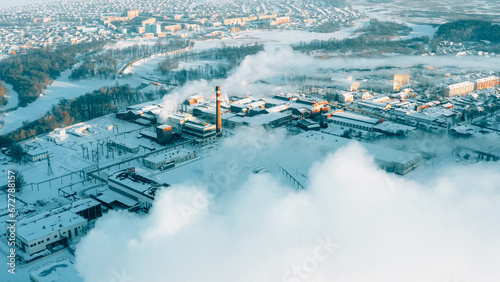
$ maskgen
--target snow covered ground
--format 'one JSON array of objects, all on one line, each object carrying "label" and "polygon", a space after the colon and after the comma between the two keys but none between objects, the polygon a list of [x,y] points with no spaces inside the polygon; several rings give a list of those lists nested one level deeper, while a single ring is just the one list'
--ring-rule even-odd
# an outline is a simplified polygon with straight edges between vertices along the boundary
[{"label": "snow covered ground", "polygon": [[233,37],[226,37],[218,39],[195,42],[194,50],[201,50],[219,47],[223,45],[230,46],[235,46],[252,43],[263,43],[278,47],[287,46],[303,42],[309,42],[313,40],[343,39],[354,36],[356,30],[366,25],[368,21],[358,21],[354,26],[346,28],[336,32],[328,33],[322,33],[310,32],[302,30],[260,30],[244,31]]},{"label": "snow covered ground", "polygon": [[153,56],[143,59],[139,60],[132,64],[127,67],[123,72],[125,74],[134,74],[140,76],[148,76],[154,74],[156,74],[156,69],[158,64],[164,60],[168,56],[166,55],[153,55]]},{"label": "snow covered ground", "polygon": [[4,122],[3,127],[0,128],[0,134],[5,134],[22,126],[24,121],[34,121],[49,111],[52,106],[56,104],[62,99],[71,99],[105,86],[111,86],[117,83],[122,84],[129,84],[132,86],[136,86],[140,85],[140,80],[128,78],[120,78],[115,80],[107,79],[98,79],[96,78],[88,80],[74,81],[69,80],[68,76],[72,73],[70,70],[63,73],[60,78],[56,79],[44,92],[43,96],[39,98],[34,102],[23,108],[21,107],[14,111],[6,113],[2,117]]},{"label": "snow covered ground", "polygon": [[408,35],[400,38],[403,40],[410,39],[418,37],[428,36],[431,39],[433,39],[435,33],[438,29],[438,27],[434,27],[431,25],[422,24],[406,23],[407,25],[413,29],[413,31]]}]

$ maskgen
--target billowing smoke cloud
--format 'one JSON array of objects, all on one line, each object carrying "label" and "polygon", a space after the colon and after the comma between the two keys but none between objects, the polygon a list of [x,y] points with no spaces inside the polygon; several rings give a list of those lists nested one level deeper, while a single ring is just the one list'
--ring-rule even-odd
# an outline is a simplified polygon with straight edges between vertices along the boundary
[{"label": "billowing smoke cloud", "polygon": [[[500,274],[497,263],[500,259],[500,221],[500,199],[499,195],[500,167],[481,164],[462,166],[453,165],[440,168],[436,176],[420,182],[394,176],[378,169],[373,160],[360,145],[354,143],[322,158],[309,168],[307,189],[298,191],[290,187],[279,177],[268,173],[256,174],[246,168],[246,160],[272,157],[266,153],[288,151],[292,162],[302,162],[295,154],[308,153],[319,154],[310,148],[297,148],[291,156],[293,142],[286,142],[279,133],[264,138],[259,131],[247,131],[245,135],[237,135],[224,143],[225,149],[220,149],[217,155],[206,170],[224,172],[210,182],[195,177],[161,192],[148,216],[139,216],[123,212],[111,212],[102,218],[78,246],[76,254],[76,267],[86,281],[290,281],[497,281]],[[222,189],[213,189],[214,183],[225,183]],[[421,169],[418,173],[425,173],[427,169]]]}]

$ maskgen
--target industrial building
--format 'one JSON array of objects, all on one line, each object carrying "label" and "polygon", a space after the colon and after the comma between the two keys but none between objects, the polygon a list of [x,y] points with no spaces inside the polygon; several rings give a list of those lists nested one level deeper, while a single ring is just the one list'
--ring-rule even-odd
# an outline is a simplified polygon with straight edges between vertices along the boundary
[{"label": "industrial building", "polygon": [[47,150],[37,149],[33,150],[31,150],[27,152],[26,151],[25,157],[28,161],[35,162],[41,161],[42,160],[47,159],[47,158],[49,154]]},{"label": "industrial building", "polygon": [[146,208],[150,208],[153,204],[155,195],[157,190],[168,187],[168,184],[161,184],[152,179],[149,178],[142,175],[141,171],[135,168],[128,168],[114,173],[108,176],[108,188],[113,191],[128,198],[137,204]]},{"label": "industrial building", "polygon": [[57,128],[59,129],[55,129],[53,132],[49,133],[46,137],[46,140],[51,142],[58,143],[59,143],[66,140],[68,137],[68,136],[65,129]]},{"label": "industrial building", "polygon": [[359,108],[370,110],[381,111],[385,110],[389,110],[391,107],[391,105],[387,103],[387,104],[375,102],[373,101],[362,101],[357,104]]},{"label": "industrial building", "polygon": [[349,112],[337,112],[332,114],[330,120],[335,124],[352,128],[368,131],[373,131],[375,126],[376,125],[382,122],[382,120],[361,115]]},{"label": "industrial building", "polygon": [[319,123],[306,119],[302,119],[297,122],[297,127],[298,127],[307,131],[312,130],[320,130],[321,128]]},{"label": "industrial building", "polygon": [[87,222],[102,216],[101,207],[99,203],[92,199],[84,199],[56,209],[42,213],[26,219],[19,220],[17,234],[17,247],[28,255],[32,255],[60,245],[67,245],[73,239],[81,237],[87,232]]},{"label": "industrial building", "polygon": [[121,140],[119,141],[110,141],[110,144],[115,147],[118,151],[122,151],[130,153],[138,153],[140,149],[140,148],[138,145],[126,143],[126,142]]},{"label": "industrial building", "polygon": [[158,144],[163,145],[165,145],[171,142],[173,134],[173,130],[172,126],[167,124],[163,124],[156,127],[156,132],[157,140]]},{"label": "industrial building", "polygon": [[149,168],[153,170],[163,170],[171,168],[180,163],[196,158],[198,155],[196,151],[189,150],[184,149],[176,150],[154,156],[146,157],[143,162],[145,167]]},{"label": "industrial building", "polygon": [[196,137],[198,139],[197,142],[199,144],[206,144],[216,140],[216,125],[201,122],[197,121],[191,121],[191,120],[184,123],[182,130],[183,133]]},{"label": "industrial building", "polygon": [[190,114],[177,112],[178,113],[168,113],[165,118],[167,123],[172,126],[174,132],[182,132],[182,128],[184,124],[185,123],[189,121],[194,121],[197,119]]},{"label": "industrial building", "polygon": [[267,129],[273,128],[284,125],[292,121],[292,114],[285,112],[277,112],[274,113],[259,115],[253,117],[249,117],[243,118],[243,125],[255,125],[262,126]]},{"label": "industrial building", "polygon": [[193,105],[204,101],[206,99],[203,97],[198,95],[195,95],[188,97],[184,102],[183,104],[186,105]]},{"label": "industrial building", "polygon": [[455,96],[464,95],[468,93],[473,92],[475,88],[475,84],[473,82],[467,81],[468,82],[463,82],[450,85],[444,87],[443,91],[445,96],[451,97]]}]

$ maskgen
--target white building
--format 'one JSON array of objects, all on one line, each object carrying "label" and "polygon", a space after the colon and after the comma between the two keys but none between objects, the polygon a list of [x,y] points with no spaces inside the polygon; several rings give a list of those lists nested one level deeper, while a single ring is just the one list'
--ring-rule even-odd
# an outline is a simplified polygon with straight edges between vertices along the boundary
[{"label": "white building", "polygon": [[457,96],[460,95],[464,95],[468,93],[473,92],[475,88],[475,84],[473,82],[467,81],[468,82],[463,82],[450,85],[444,88],[444,94],[449,97]]},{"label": "white building", "polygon": [[81,237],[85,234],[88,220],[68,210],[65,211],[55,212],[48,211],[26,219],[20,220],[18,223],[17,238],[17,244],[20,249],[27,254],[31,255],[54,247],[60,245],[68,244],[69,241],[77,237]]},{"label": "white building", "polygon": [[61,129],[60,128],[56,129],[47,135],[46,137],[47,141],[57,143],[59,143],[67,139],[68,137],[68,136],[65,129]]},{"label": "white building", "polygon": [[368,131],[373,131],[375,125],[381,122],[380,119],[370,117],[353,113],[347,112],[336,112],[331,115],[331,119],[333,123],[342,126]]},{"label": "white building", "polygon": [[31,217],[19,220],[17,234],[17,247],[27,254],[30,255],[61,245],[66,245],[72,240],[83,236],[87,231],[87,222],[102,216],[101,206],[98,202],[92,199],[83,199],[81,200]]},{"label": "white building", "polygon": [[30,161],[33,162],[35,162],[43,160],[47,158],[49,154],[47,150],[40,149],[37,149],[33,150],[26,152],[25,158]]},{"label": "white building", "polygon": [[177,164],[190,160],[198,156],[197,152],[191,150],[183,149],[175,150],[165,153],[160,154],[155,156],[151,156],[144,159],[144,166],[151,169],[156,170],[162,170],[167,169],[173,167]]}]

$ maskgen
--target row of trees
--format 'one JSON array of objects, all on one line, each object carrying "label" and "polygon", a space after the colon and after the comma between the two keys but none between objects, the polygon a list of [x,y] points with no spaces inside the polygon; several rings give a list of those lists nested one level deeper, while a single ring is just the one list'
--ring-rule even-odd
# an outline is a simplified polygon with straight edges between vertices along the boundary
[{"label": "row of trees", "polygon": [[165,41],[160,38],[155,44],[149,45],[137,45],[129,46],[122,48],[117,48],[111,49],[107,51],[112,57],[120,60],[124,60],[126,58],[138,58],[151,56],[151,55],[160,53],[164,53],[181,49],[188,47],[193,47],[195,42],[193,40],[183,39],[178,39],[178,38]]},{"label": "row of trees", "polygon": [[398,40],[376,39],[369,36],[363,35],[355,38],[349,38],[340,40],[336,39],[324,40],[314,40],[311,42],[302,42],[296,45],[292,46],[294,50],[301,51],[307,53],[319,50],[323,51],[338,52],[346,52],[359,53],[363,52],[382,53],[416,54],[418,54],[425,52],[425,44],[428,44],[430,40],[429,37],[421,37],[405,40]]},{"label": "row of trees", "polygon": [[51,48],[40,48],[28,50],[25,54],[17,55],[12,56],[0,61],[0,79],[12,85],[14,90],[19,94],[19,105],[24,106],[36,100],[45,88],[64,71],[69,69],[78,62],[77,55],[87,53],[101,49],[106,42],[95,42],[70,45],[60,45],[57,49]]}]

